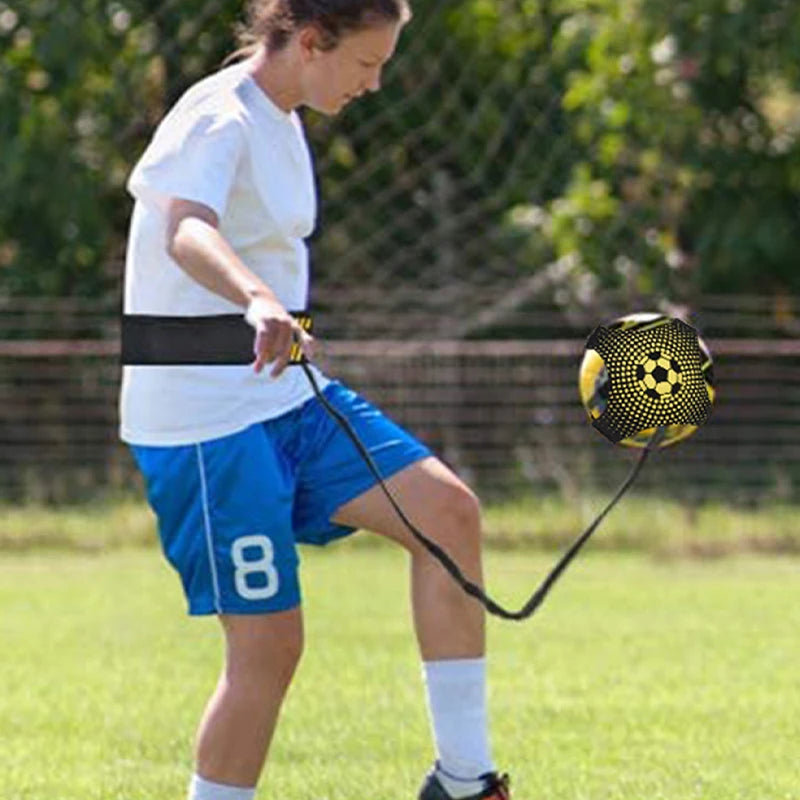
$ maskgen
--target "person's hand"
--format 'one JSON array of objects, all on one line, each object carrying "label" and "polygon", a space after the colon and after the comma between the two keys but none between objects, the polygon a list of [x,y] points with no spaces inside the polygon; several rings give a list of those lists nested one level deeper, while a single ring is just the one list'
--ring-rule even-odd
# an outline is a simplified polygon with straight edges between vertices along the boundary
[{"label": "person's hand", "polygon": [[244,318],[255,329],[254,351],[255,361],[253,365],[255,373],[261,373],[268,362],[275,362],[270,374],[273,378],[279,376],[288,365],[293,344],[297,341],[307,358],[312,359],[314,340],[285,309],[278,301],[262,296],[256,296],[250,301]]}]

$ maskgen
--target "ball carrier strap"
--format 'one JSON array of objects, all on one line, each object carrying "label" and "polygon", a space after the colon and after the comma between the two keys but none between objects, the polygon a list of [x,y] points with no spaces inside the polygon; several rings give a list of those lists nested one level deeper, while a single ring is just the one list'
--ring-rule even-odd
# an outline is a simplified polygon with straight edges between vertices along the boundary
[{"label": "ball carrier strap", "polygon": [[[138,315],[123,315],[121,361],[123,365],[248,365],[254,362],[253,345],[254,331],[240,314],[197,317],[173,317]],[[408,518],[382,477],[374,461],[347,418],[331,405],[320,389],[304,355],[295,341],[290,362],[302,368],[318,400],[349,438],[380,487],[394,511],[412,534],[442,565],[464,592],[476,599],[490,613],[506,620],[521,621],[531,617],[542,604],[556,582],[612,509],[635,482],[649,455],[662,440],[665,428],[659,427],[612,499],[591,524],[572,544],[524,605],[516,611],[507,609],[488,596],[481,587],[467,579],[457,564],[444,549],[418,529]],[[304,312],[291,313],[309,333],[312,328],[311,316]]]},{"label": "ball carrier strap", "polygon": [[[167,316],[126,314],[122,316],[121,335],[121,361],[123,365],[153,366],[186,365],[248,365],[254,362],[254,331],[241,314],[227,314],[204,316]],[[304,330],[310,333],[313,327],[312,317],[306,312],[290,312]],[[294,343],[288,365],[297,365],[306,360],[299,345]]]}]

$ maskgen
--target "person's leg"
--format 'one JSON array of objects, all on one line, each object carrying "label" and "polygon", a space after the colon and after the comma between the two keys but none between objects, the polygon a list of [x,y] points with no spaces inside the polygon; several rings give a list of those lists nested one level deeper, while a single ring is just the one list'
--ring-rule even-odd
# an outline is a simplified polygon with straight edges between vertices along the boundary
[{"label": "person's leg", "polygon": [[[407,549],[411,556],[412,605],[416,632],[422,657],[425,661],[482,658],[485,651],[484,615],[482,607],[459,587],[441,566],[416,539],[391,507],[381,489],[376,486],[338,509],[333,518],[336,523],[369,530],[392,539]],[[480,522],[480,508],[478,500],[465,484],[437,459],[427,458],[404,469],[386,482],[392,493],[415,526],[445,549],[451,555],[467,578],[480,585],[482,581]]]},{"label": "person's leg", "polygon": [[263,766],[282,703],[302,651],[303,634],[300,608],[268,615],[224,615],[220,617],[226,640],[226,662],[215,692],[209,702],[198,731],[196,747],[196,773],[204,781],[231,787],[255,787]]},{"label": "person's leg", "polygon": [[[494,771],[489,745],[486,694],[485,635],[483,608],[459,587],[445,570],[416,539],[389,504],[380,487],[374,487],[343,506],[334,515],[334,522],[377,532],[401,544],[410,552],[412,601],[415,628],[423,660],[432,726],[436,742],[439,768],[437,779],[445,786],[448,797],[473,797],[484,791],[486,783],[481,776]],[[437,459],[427,458],[400,471],[387,481],[389,489],[416,527],[444,548],[472,582],[482,585],[480,507],[477,499],[465,484]]]},{"label": "person's leg", "polygon": [[[484,615],[480,604],[465,594],[440,565],[414,537],[394,511],[350,437],[318,401],[306,406],[302,423],[304,450],[300,463],[294,521],[297,540],[320,544],[359,528],[375,531],[403,545],[411,554],[411,578],[414,621],[425,670],[426,685],[439,766],[427,779],[420,795],[421,800],[451,800],[455,798],[507,800],[506,781],[494,773],[488,741]],[[481,584],[480,506],[474,494],[423,445],[366,400],[340,384],[331,384],[324,390],[325,400],[344,416],[413,523],[448,551],[471,582]]]},{"label": "person's leg", "polygon": [[164,553],[181,576],[191,615],[215,615],[221,620],[226,642],[226,661],[220,680],[199,727],[196,750],[197,765],[189,790],[189,800],[252,800],[284,696],[300,656],[302,645],[301,599],[292,521],[294,482],[293,466],[275,443],[274,425],[256,425],[228,437],[188,446],[133,449],[147,482],[149,500],[157,514]]}]

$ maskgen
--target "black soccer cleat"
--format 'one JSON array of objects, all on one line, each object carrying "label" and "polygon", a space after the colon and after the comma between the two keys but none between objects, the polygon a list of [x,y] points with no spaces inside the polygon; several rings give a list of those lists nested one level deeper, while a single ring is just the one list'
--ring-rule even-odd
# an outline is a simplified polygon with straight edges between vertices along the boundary
[{"label": "black soccer cleat", "polygon": [[[494,772],[480,776],[485,783],[485,788],[479,793],[460,800],[511,800],[509,775],[500,775]],[[454,800],[438,780],[435,767],[427,776],[418,796],[418,800]]]}]

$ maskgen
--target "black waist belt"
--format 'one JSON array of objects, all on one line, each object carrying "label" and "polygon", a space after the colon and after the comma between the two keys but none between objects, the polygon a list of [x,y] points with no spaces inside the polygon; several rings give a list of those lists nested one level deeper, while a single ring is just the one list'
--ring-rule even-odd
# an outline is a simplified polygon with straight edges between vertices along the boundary
[{"label": "black waist belt", "polygon": [[[125,365],[248,365],[255,360],[253,348],[255,332],[241,314],[227,314],[207,316],[162,316],[126,314],[122,316],[121,341],[121,363]],[[312,328],[312,317],[305,312],[289,312],[308,333]],[[294,344],[289,364],[303,363],[304,358],[299,346]]]}]

